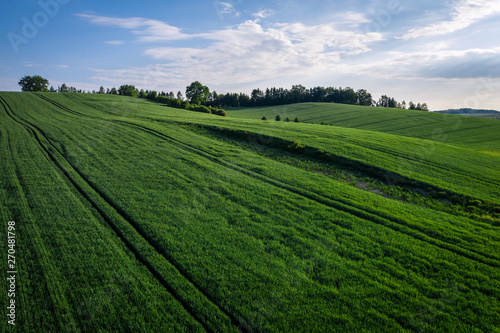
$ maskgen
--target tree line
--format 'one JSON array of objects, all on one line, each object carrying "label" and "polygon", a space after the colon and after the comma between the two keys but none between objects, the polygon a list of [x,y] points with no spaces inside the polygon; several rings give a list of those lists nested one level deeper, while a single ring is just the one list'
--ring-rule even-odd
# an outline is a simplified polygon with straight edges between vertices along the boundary
[{"label": "tree line", "polygon": [[427,103],[400,102],[384,94],[378,101],[375,101],[370,93],[365,89],[360,89],[356,91],[349,87],[344,88],[340,87],[321,87],[307,88],[302,85],[293,85],[291,89],[280,88],[254,89],[250,95],[243,93],[234,93],[218,94],[214,91],[208,95],[206,103],[208,105],[224,107],[250,107],[273,106],[309,102],[317,102],[336,103],[365,106],[386,107],[428,111]]},{"label": "tree line", "polygon": [[[109,94],[145,98],[166,104],[172,107],[190,110],[196,105],[197,111],[223,114],[223,107],[250,107],[273,106],[309,102],[317,102],[336,103],[365,106],[396,108],[415,110],[429,111],[426,103],[400,102],[384,94],[376,102],[366,89],[355,90],[349,87],[321,87],[307,88],[302,85],[293,85],[291,89],[280,88],[254,89],[250,95],[243,93],[233,93],[219,94],[215,91],[211,92],[209,88],[197,81],[186,87],[186,101],[179,90],[176,95],[172,92],[156,92],[142,89],[138,90],[135,86],[126,84],[117,89],[100,87],[98,91],[91,91],[95,94]],[[26,76],[19,83],[24,91],[74,92],[79,93],[86,92],[63,84],[56,89],[52,87],[48,89],[48,81],[39,76],[30,77]]]}]

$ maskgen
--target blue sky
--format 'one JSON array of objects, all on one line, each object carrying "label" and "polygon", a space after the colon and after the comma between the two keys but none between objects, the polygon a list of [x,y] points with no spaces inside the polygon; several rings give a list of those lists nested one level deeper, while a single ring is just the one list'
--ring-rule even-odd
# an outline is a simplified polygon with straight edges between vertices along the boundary
[{"label": "blue sky", "polygon": [[17,82],[25,75],[43,75],[56,87],[63,83],[87,90],[131,84],[141,88],[162,91],[184,91],[189,83],[198,80],[219,93],[244,91],[250,93],[253,88],[284,87],[300,84],[307,86],[349,86],[355,89],[367,89],[376,98],[385,93],[399,100],[426,102],[432,110],[463,107],[500,109],[500,0],[476,0],[420,1],[398,0],[339,1],[293,0],[257,1],[239,0],[217,1],[210,0],[173,2],[165,1],[142,1],[17,0],[6,2],[0,15],[0,90],[20,90]]}]

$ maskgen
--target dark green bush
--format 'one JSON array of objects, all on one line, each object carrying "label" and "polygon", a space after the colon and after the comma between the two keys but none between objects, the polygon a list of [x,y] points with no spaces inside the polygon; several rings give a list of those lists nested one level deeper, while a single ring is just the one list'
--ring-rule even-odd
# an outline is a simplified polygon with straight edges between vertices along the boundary
[{"label": "dark green bush", "polygon": [[288,146],[288,148],[290,151],[297,152],[303,152],[306,146],[300,143],[299,139],[292,144]]},{"label": "dark green bush", "polygon": [[199,105],[193,104],[191,105],[190,106],[190,110],[193,111],[205,113],[211,114],[212,113],[210,109],[207,107],[203,105]]}]

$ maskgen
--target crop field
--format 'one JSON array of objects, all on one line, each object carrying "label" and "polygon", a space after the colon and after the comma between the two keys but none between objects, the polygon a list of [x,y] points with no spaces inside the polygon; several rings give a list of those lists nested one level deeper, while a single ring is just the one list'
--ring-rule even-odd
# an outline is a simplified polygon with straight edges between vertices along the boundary
[{"label": "crop field", "polygon": [[[16,249],[16,324],[14,328],[3,318],[1,332],[92,332],[97,331],[206,332],[500,332],[500,133],[497,120],[437,115],[419,112],[311,104],[274,108],[228,110],[228,118],[187,111],[136,98],[107,95],[60,93],[0,93],[0,209],[2,258],[7,272],[7,222],[15,221]],[[274,122],[274,115],[300,119],[303,123]],[[3,278],[0,287],[7,292],[10,283]],[[8,299],[3,297],[0,306],[8,308]]]},{"label": "crop field", "polygon": [[500,145],[500,122],[489,119],[474,118],[444,114],[388,108],[378,108],[330,103],[303,103],[282,106],[251,108],[240,108],[228,109],[229,116],[239,118],[260,120],[263,116],[272,121],[279,114],[283,120],[287,117],[292,121],[297,117],[303,122],[319,124],[323,123],[342,127],[362,129],[442,142],[470,148],[498,149]]}]

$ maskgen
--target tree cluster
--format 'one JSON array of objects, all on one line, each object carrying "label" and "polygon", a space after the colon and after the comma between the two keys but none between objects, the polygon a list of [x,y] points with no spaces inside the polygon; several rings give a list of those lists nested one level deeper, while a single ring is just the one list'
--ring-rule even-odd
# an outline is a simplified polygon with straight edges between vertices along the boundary
[{"label": "tree cluster", "polygon": [[[205,104],[213,106],[224,107],[248,107],[271,106],[308,102],[325,102],[367,106],[373,106],[406,108],[406,102],[399,103],[393,98],[383,95],[377,103],[368,91],[364,89],[355,90],[349,87],[344,88],[328,87],[316,87],[308,89],[302,85],[294,85],[291,89],[277,88],[268,88],[264,90],[258,89],[254,89],[250,95],[243,93],[235,93],[217,94],[215,91],[210,93]],[[427,110],[426,104],[414,104],[410,101],[410,108],[422,110]]]},{"label": "tree cluster", "polygon": [[[377,107],[381,107],[398,108],[406,109],[407,107],[406,102],[404,101],[400,103],[398,102],[393,98],[391,98],[385,95],[382,95],[376,105]],[[414,104],[411,100],[408,105],[408,109],[411,110],[429,111],[426,103],[421,104],[421,103]]]},{"label": "tree cluster", "polygon": [[[281,121],[281,117],[282,116],[278,115],[275,117],[275,121]],[[300,121],[298,117],[297,116],[294,120],[295,123],[299,123]],[[285,122],[289,122],[291,121],[289,117],[288,117],[283,121]],[[266,120],[268,119],[264,116],[261,120],[265,121]]]},{"label": "tree cluster", "polygon": [[159,94],[155,91],[147,91],[141,90],[138,95],[138,97],[147,99],[152,100],[164,104],[169,107],[182,109],[199,112],[218,115],[221,116],[226,116],[225,110],[216,107],[210,106],[206,106],[201,104],[195,103],[191,103],[188,101],[183,99],[182,93],[178,91],[177,98],[175,98],[173,92],[167,94],[163,92]]},{"label": "tree cluster", "polygon": [[135,86],[126,84],[121,86],[120,87],[118,90],[118,94],[124,96],[138,97],[138,91]]},{"label": "tree cluster", "polygon": [[219,95],[215,92],[211,93],[206,104],[213,105],[235,107],[247,107],[270,106],[309,102],[328,102],[357,105],[373,106],[374,102],[370,93],[363,89],[356,91],[352,88],[316,87],[308,89],[301,85],[294,85],[291,89],[277,88],[275,87],[264,90],[258,89],[254,89],[250,95],[242,93],[228,93],[224,95]]}]

